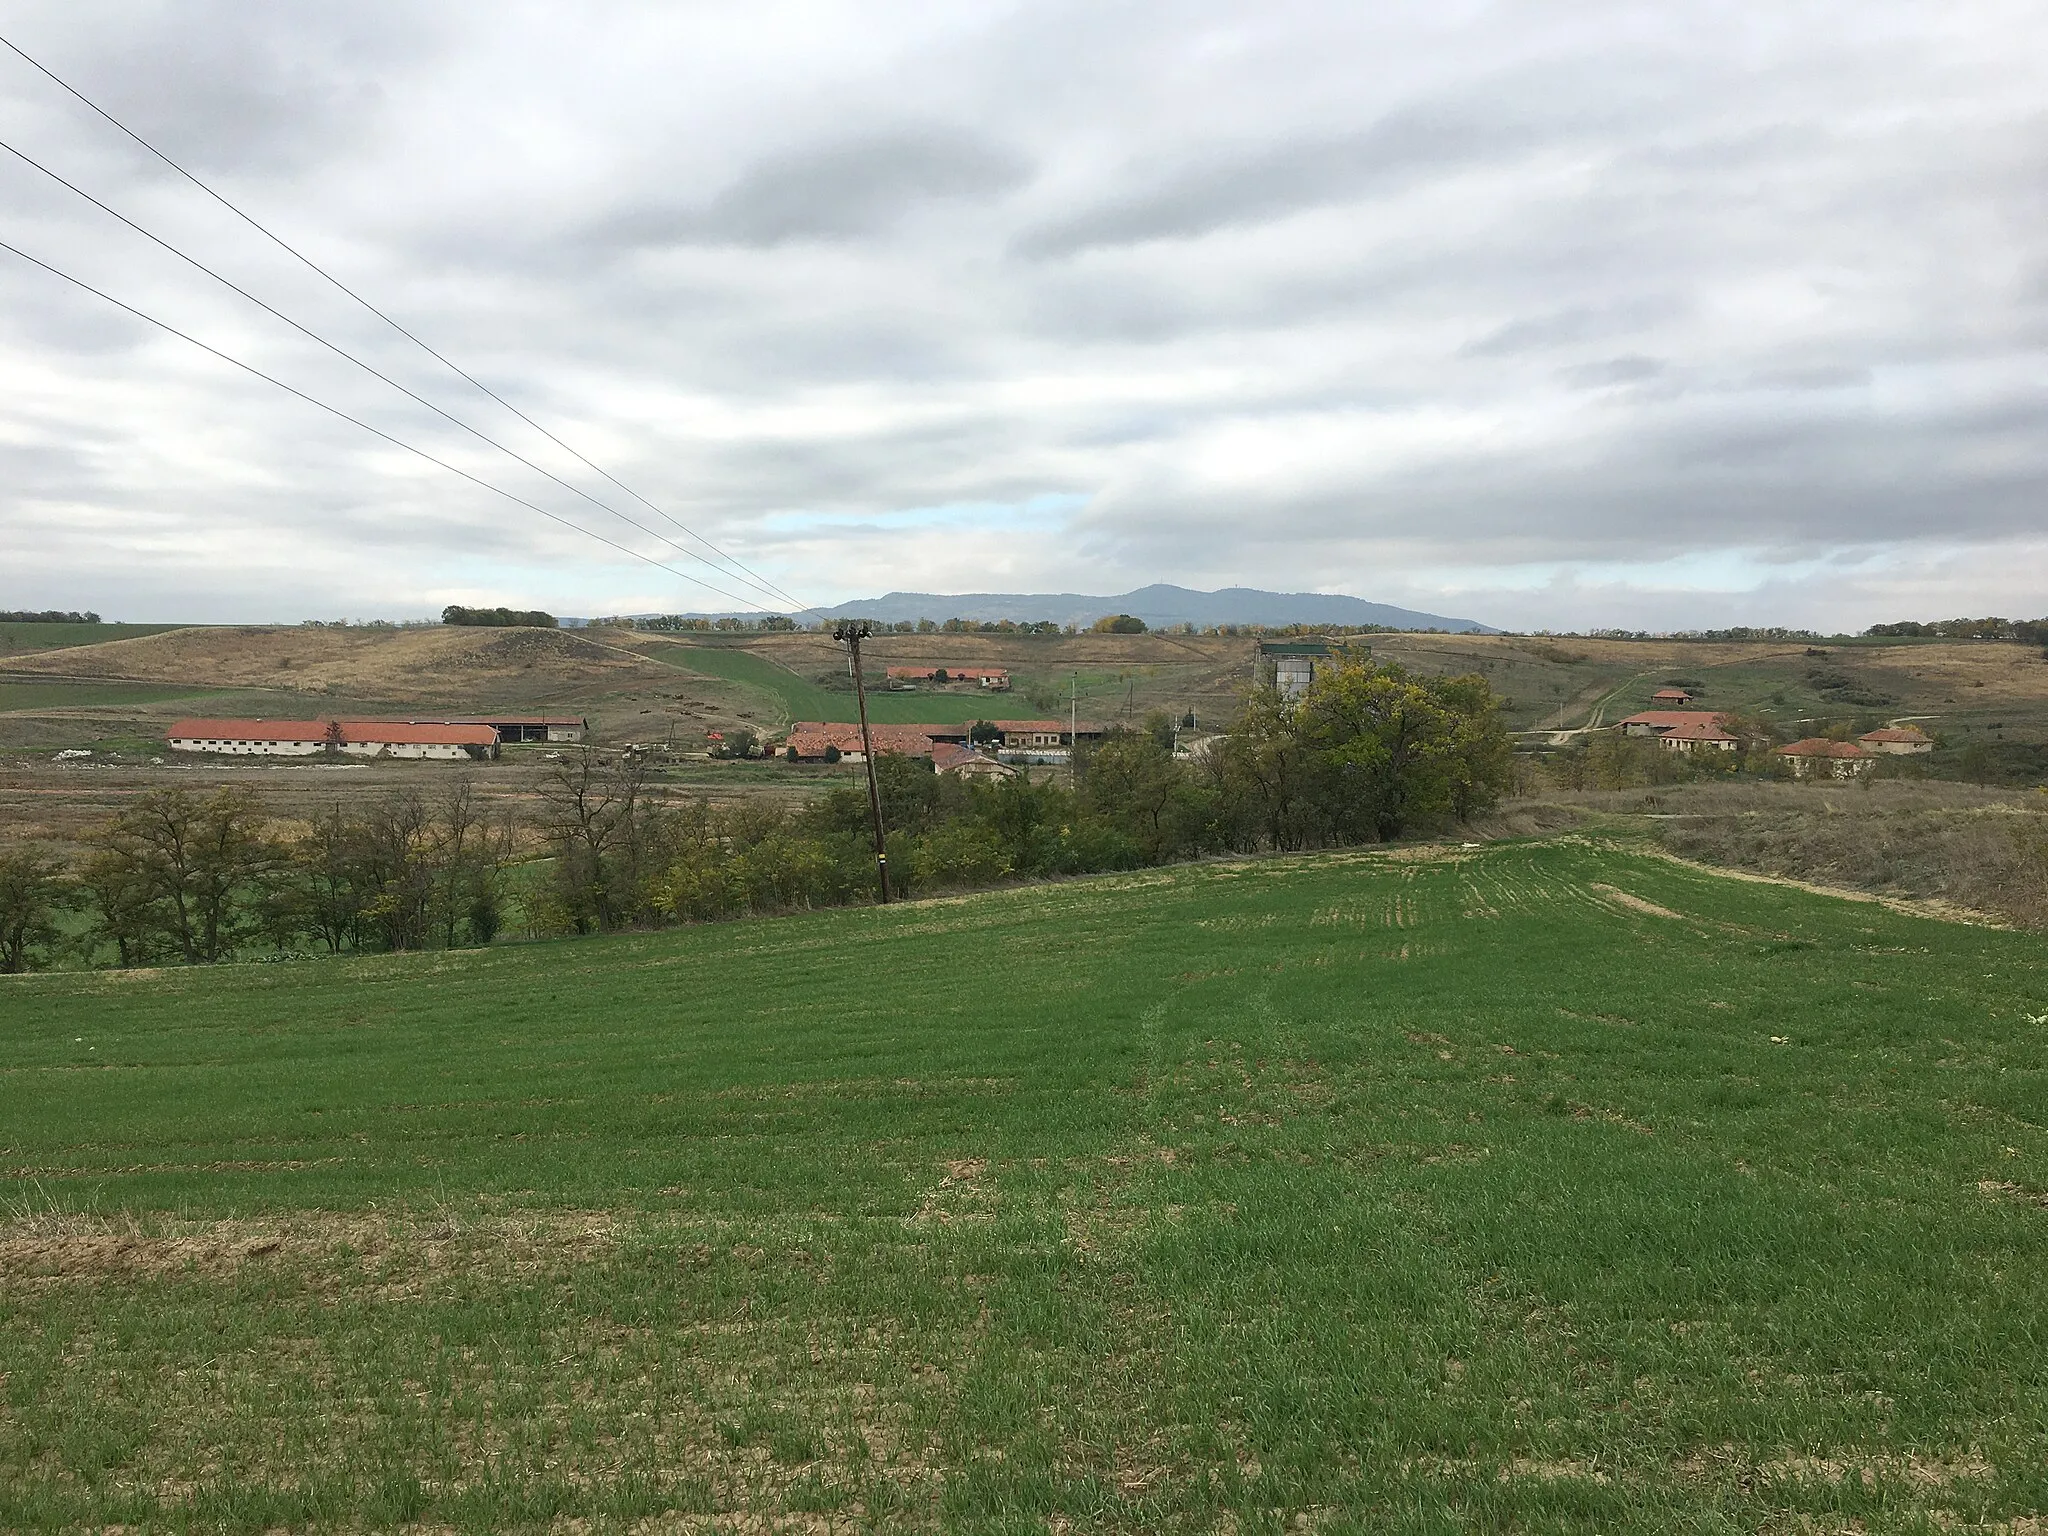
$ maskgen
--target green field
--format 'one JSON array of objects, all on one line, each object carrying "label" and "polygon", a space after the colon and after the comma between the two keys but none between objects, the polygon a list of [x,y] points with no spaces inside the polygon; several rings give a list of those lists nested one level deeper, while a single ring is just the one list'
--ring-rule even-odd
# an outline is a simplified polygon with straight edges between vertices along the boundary
[{"label": "green field", "polygon": [[220,695],[221,689],[192,685],[180,685],[72,680],[29,681],[20,679],[0,678],[0,713],[90,707],[118,707]]},{"label": "green field", "polygon": [[2048,951],[2042,943],[1566,841],[1404,859],[1367,854],[1196,866],[913,905],[491,951],[0,980],[0,1134],[10,1206],[0,1229],[0,1525],[10,1529],[573,1529],[1668,1532],[2005,1530],[2048,1506]]},{"label": "green field", "polygon": [[151,624],[109,623],[89,624],[0,622],[0,655],[68,647],[92,645],[150,635],[188,626]]},{"label": "green field", "polygon": [[[680,645],[650,649],[647,655],[698,674],[736,683],[768,699],[784,724],[795,721],[850,722],[859,718],[854,693],[827,689],[765,657],[734,647]],[[901,724],[956,724],[997,717],[1018,719],[1032,714],[1032,707],[1018,694],[927,691],[892,693],[871,683],[867,701],[871,722]]]}]

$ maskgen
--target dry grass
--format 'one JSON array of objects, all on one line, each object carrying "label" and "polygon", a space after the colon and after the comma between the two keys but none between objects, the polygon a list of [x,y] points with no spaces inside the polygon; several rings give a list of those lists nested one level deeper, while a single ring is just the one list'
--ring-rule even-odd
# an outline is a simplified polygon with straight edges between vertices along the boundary
[{"label": "dry grass", "polygon": [[1903,781],[1810,785],[1749,781],[1554,796],[1549,802],[1607,823],[1649,831],[1667,851],[1689,860],[1791,881],[1909,901],[1922,911],[1966,917],[1983,913],[2024,928],[2048,928],[2048,794],[1987,789],[1940,781]]}]

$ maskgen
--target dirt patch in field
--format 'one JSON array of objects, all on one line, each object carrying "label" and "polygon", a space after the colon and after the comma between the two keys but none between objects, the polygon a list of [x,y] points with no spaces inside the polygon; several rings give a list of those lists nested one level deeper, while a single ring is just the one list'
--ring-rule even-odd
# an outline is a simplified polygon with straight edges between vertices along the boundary
[{"label": "dirt patch in field", "polygon": [[1647,915],[1670,919],[1683,919],[1684,915],[1606,884],[1596,883],[1589,888],[1610,900],[1632,911]]},{"label": "dirt patch in field", "polygon": [[185,1275],[215,1279],[230,1279],[251,1264],[331,1265],[340,1260],[375,1278],[459,1267],[510,1272],[529,1271],[591,1256],[613,1244],[618,1219],[607,1212],[516,1212],[479,1218],[437,1214],[351,1214],[299,1213],[269,1221],[153,1222],[59,1214],[23,1217],[0,1225],[0,1290],[10,1285],[101,1281]]},{"label": "dirt patch in field", "polygon": [[1902,914],[2006,930],[2013,926],[1997,915],[1936,898],[1905,898],[1700,862],[1658,849],[1647,849],[1651,855],[1692,870],[1732,880],[1792,888],[1819,895],[1880,906]]}]

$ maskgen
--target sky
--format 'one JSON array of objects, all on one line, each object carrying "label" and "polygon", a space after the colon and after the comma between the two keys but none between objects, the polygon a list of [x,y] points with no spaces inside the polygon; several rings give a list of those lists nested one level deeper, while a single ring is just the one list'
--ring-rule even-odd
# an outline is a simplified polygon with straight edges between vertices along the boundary
[{"label": "sky", "polygon": [[[611,546],[412,455],[0,250],[0,608],[89,608],[126,620],[236,622],[434,615],[445,603],[503,603],[573,614],[787,607],[678,553],[693,531],[805,604],[904,590],[1120,592],[1149,582],[1341,592],[1513,628],[1859,627],[1885,619],[2048,614],[2048,8],[2025,3],[1266,0],[1250,3],[633,3],[268,6],[31,0],[8,8],[2,34],[643,498],[636,502],[315,276],[10,53],[1,63],[0,240],[390,435],[612,542]],[[448,412],[611,507],[577,497],[295,332],[18,159],[26,155]]]}]

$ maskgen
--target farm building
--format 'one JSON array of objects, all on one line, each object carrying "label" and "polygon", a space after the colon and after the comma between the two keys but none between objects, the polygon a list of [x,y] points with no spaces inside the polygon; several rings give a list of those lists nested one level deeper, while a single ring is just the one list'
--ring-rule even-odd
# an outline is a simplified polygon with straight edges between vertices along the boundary
[{"label": "farm building", "polygon": [[1676,710],[1652,710],[1636,714],[1619,721],[1619,728],[1625,736],[1661,736],[1673,730],[1700,730],[1710,728],[1718,730],[1722,727],[1724,718],[1720,712]]},{"label": "farm building", "polygon": [[1652,696],[1653,704],[1669,709],[1681,708],[1693,702],[1693,695],[1689,690],[1677,687],[1667,687],[1657,690]]},{"label": "farm building", "polygon": [[187,719],[174,722],[165,734],[172,751],[279,757],[314,757],[329,753],[354,758],[382,757],[471,761],[496,755],[498,732],[490,725],[368,721],[269,721],[257,719]]},{"label": "farm building", "polygon": [[1890,726],[1866,733],[1859,737],[1860,744],[1873,753],[1888,755],[1910,755],[1930,753],[1934,750],[1934,740],[1917,728],[1909,725],[1904,727]]},{"label": "farm building", "polygon": [[920,683],[973,683],[984,690],[1005,691],[1011,687],[1010,673],[1004,668],[891,666],[887,670],[887,678],[890,685]]},{"label": "farm building", "polygon": [[1014,777],[1019,771],[972,747],[942,741],[935,743],[932,754],[935,771],[944,774],[953,774],[961,778],[989,780]]},{"label": "farm building", "polygon": [[1796,777],[1831,777],[1839,779],[1855,778],[1869,771],[1878,759],[1878,754],[1870,752],[1857,743],[1821,738],[1808,738],[1778,749],[1778,755],[1788,761]]},{"label": "farm building", "polygon": [[499,744],[536,743],[573,744],[584,742],[588,734],[587,721],[581,717],[559,716],[508,716],[446,718],[412,721],[413,724],[440,724],[462,726],[488,725],[497,731]]},{"label": "farm building", "polygon": [[1337,653],[1328,640],[1309,639],[1258,642],[1254,672],[1259,683],[1272,685],[1288,701],[1298,700],[1307,692],[1318,670],[1336,657]]}]

